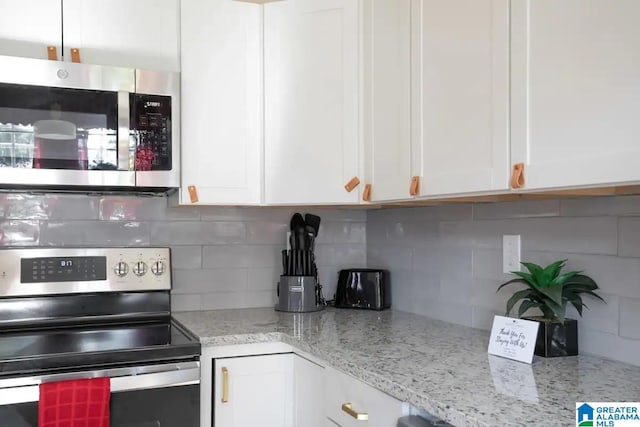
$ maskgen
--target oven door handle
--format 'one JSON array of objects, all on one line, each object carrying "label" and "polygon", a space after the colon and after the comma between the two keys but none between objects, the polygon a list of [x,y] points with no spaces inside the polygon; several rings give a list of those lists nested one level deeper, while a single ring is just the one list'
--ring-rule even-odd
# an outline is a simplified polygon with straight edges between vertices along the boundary
[{"label": "oven door handle", "polygon": [[[111,389],[112,393],[154,389],[199,384],[200,380],[200,371],[199,362],[191,362],[195,367],[175,369],[175,365],[170,365],[173,369],[164,371],[145,373],[131,373],[127,375],[110,377]],[[32,384],[0,388],[0,405],[16,404],[39,401],[39,384],[48,382],[61,381],[72,379],[95,378],[109,375],[99,375],[109,371],[89,371],[75,374],[61,374],[59,379],[56,375],[28,378]]]}]

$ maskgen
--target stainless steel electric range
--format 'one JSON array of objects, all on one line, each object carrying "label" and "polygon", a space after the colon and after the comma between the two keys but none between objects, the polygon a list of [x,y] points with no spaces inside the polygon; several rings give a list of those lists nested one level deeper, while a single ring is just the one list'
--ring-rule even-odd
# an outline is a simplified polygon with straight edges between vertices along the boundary
[{"label": "stainless steel electric range", "polygon": [[35,248],[0,250],[0,426],[37,427],[38,421],[39,383],[73,379],[103,377],[111,377],[111,425],[121,427],[194,427],[199,425],[200,391],[200,345],[198,339],[171,317],[170,306],[171,272],[170,250],[166,248]]}]

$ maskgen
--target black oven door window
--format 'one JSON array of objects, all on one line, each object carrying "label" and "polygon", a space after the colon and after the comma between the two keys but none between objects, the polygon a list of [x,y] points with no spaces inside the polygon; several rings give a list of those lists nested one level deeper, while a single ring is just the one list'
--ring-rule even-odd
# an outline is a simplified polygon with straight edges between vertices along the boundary
[{"label": "black oven door window", "polygon": [[[164,388],[123,392],[111,394],[110,411],[110,426],[115,427],[198,427],[200,420],[200,385],[189,385]],[[0,426],[23,427],[38,427],[38,402],[28,403],[0,406]]]},{"label": "black oven door window", "polygon": [[48,169],[95,170],[116,170],[118,163],[118,151],[117,136],[118,122],[117,93],[113,92],[24,85],[0,84],[0,167]]}]

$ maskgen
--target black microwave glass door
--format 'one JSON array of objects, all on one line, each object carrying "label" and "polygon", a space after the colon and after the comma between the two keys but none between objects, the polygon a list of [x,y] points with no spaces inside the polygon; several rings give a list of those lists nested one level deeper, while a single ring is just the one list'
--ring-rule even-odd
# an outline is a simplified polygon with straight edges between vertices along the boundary
[{"label": "black microwave glass door", "polygon": [[171,136],[172,120],[171,113],[171,96],[137,94],[130,94],[130,120],[132,131],[132,135],[135,140],[136,151],[135,158],[135,171],[168,171],[172,169]]},{"label": "black microwave glass door", "polygon": [[[200,423],[200,389],[199,385],[181,386],[116,393],[111,393],[110,410],[110,425],[114,427],[198,427]],[[27,403],[0,406],[0,426],[23,427],[38,427],[38,402]]]},{"label": "black microwave glass door", "polygon": [[116,170],[118,163],[118,125],[117,92],[113,92],[10,84],[0,84],[0,167],[46,169],[99,170]]}]

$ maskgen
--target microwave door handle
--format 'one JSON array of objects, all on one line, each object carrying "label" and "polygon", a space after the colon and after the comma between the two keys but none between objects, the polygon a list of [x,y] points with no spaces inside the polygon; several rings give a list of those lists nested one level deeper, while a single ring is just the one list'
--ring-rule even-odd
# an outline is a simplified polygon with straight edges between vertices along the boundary
[{"label": "microwave door handle", "polygon": [[117,98],[118,126],[117,138],[118,170],[122,170],[126,171],[131,170],[130,155],[130,93],[126,91],[119,91]]}]

